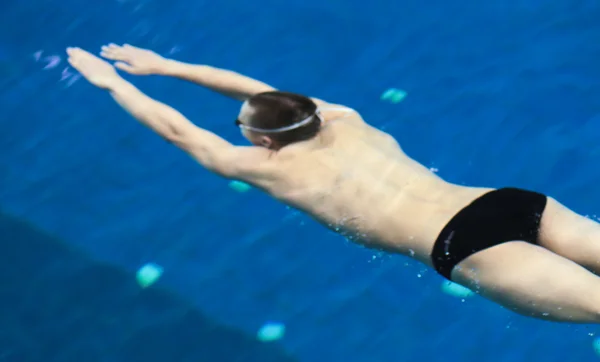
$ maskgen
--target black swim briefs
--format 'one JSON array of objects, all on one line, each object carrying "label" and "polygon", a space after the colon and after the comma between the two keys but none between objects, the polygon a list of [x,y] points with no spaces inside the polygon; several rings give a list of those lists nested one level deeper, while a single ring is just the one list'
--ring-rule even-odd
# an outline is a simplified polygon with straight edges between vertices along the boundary
[{"label": "black swim briefs", "polygon": [[515,188],[503,188],[488,192],[476,199],[457,213],[446,225],[440,233],[434,244],[431,256],[434,268],[443,276],[450,280],[452,271],[456,265],[469,256],[483,250],[505,242],[514,241],[525,241],[534,244],[538,244],[540,222],[547,202],[547,197],[543,194]]}]

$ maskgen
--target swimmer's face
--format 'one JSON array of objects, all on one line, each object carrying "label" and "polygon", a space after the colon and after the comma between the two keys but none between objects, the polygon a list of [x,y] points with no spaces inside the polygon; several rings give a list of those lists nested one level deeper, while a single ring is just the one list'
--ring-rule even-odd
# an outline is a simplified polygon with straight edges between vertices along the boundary
[{"label": "swimmer's face", "polygon": [[271,138],[260,133],[248,130],[243,127],[244,125],[248,125],[254,112],[251,106],[245,101],[242,106],[236,122],[240,128],[242,134],[248,141],[254,145],[269,148],[273,145]]}]

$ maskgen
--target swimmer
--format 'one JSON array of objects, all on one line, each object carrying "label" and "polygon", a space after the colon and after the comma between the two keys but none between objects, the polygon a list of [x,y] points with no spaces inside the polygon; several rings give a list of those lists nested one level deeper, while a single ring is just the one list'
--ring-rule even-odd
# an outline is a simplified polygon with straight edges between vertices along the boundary
[{"label": "swimmer", "polygon": [[[164,58],[151,51],[127,45],[110,45],[102,48],[101,56],[116,63],[112,64],[79,48],[68,48],[69,63],[92,84],[107,91],[116,102],[140,122],[187,153],[208,170],[224,177],[243,181],[263,190],[273,197],[308,214],[324,225],[365,246],[412,257],[436,270],[439,274],[523,315],[554,321],[578,323],[600,323],[600,225],[573,212],[554,199],[543,194],[518,188],[496,189],[460,186],[447,182],[406,155],[393,137],[376,129],[365,122],[357,111],[349,107],[278,90],[264,83],[231,71],[204,65],[192,65]],[[242,101],[241,109],[234,124],[250,142],[252,146],[237,146],[194,124],[176,110],[147,96],[119,75],[114,67],[132,74],[154,74],[180,78]]]}]

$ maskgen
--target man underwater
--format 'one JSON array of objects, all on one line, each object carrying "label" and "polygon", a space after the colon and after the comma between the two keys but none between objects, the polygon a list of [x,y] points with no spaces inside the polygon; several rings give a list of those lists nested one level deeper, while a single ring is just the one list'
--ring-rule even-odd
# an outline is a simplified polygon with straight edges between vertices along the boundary
[{"label": "man underwater", "polygon": [[[67,48],[70,64],[92,84],[106,91],[128,112],[140,122],[196,159],[204,167],[221,176],[244,181],[266,192],[273,197],[308,214],[326,226],[365,246],[410,256],[433,268],[444,277],[474,290],[483,296],[524,315],[548,320],[579,323],[600,323],[600,278],[594,274],[600,272],[600,225],[573,212],[546,195],[517,188],[495,189],[459,186],[445,181],[406,155],[393,137],[368,125],[355,110],[314,98],[278,91],[269,85],[233,72],[204,65],[192,65],[164,58],[151,51],[131,46],[111,44],[102,48],[101,57],[117,62],[112,64],[79,48]],[[190,81],[243,102],[236,124],[253,146],[235,146],[218,136],[195,125],[174,109],[150,98],[120,76],[115,68],[137,75],[155,74],[171,76]]]}]

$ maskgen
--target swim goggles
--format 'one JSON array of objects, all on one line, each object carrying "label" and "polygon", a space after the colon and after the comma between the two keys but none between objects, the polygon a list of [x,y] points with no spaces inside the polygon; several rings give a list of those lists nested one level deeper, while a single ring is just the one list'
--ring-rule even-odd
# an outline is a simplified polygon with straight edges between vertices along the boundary
[{"label": "swim goggles", "polygon": [[312,114],[306,118],[298,122],[291,125],[273,129],[264,129],[250,126],[243,124],[238,118],[235,122],[235,125],[240,128],[250,131],[261,133],[279,133],[288,131],[296,129],[302,127],[311,123],[314,116],[318,117],[321,123],[323,123],[323,119],[319,109],[317,109],[314,114]]}]

